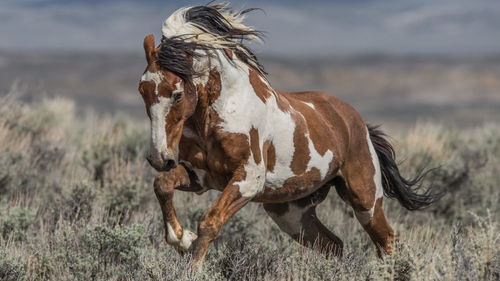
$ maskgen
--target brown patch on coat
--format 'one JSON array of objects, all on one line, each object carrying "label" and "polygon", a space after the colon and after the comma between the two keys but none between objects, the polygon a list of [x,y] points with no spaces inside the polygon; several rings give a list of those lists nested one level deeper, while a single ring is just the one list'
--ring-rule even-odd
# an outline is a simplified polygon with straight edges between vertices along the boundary
[{"label": "brown patch on coat", "polygon": [[201,84],[196,84],[196,91],[198,95],[198,99],[194,114],[187,122],[187,125],[195,132],[201,136],[204,142],[209,140],[207,140],[211,126],[215,126],[219,120],[218,116],[214,116],[210,107],[219,97],[221,92],[221,83],[220,74],[217,70],[213,69],[209,72],[208,80],[205,85]]},{"label": "brown patch on coat", "polygon": [[259,141],[259,134],[257,129],[253,127],[252,127],[249,133],[250,137],[250,145],[254,160],[256,164],[259,164],[260,163],[262,158],[261,153]]},{"label": "brown patch on coat", "polygon": [[208,104],[210,105],[214,103],[219,97],[221,93],[221,79],[220,74],[216,69],[212,69],[209,74],[209,77],[207,82],[205,86],[205,90],[208,94]]},{"label": "brown patch on coat", "polygon": [[249,80],[256,94],[261,100],[265,104],[267,99],[271,96],[270,89],[268,85],[262,81],[260,74],[258,72],[251,68],[249,68]]},{"label": "brown patch on coat", "polygon": [[[305,121],[307,130],[312,143],[317,152],[322,156],[330,149],[331,150],[333,149],[332,140],[324,136],[330,135],[333,130],[330,120],[325,120],[324,115],[312,108],[303,101],[293,98],[290,95],[288,100],[294,109],[298,110],[301,114]],[[319,96],[312,100],[306,102],[311,103],[317,108],[318,108],[317,104],[323,104],[328,102],[324,100]]]},{"label": "brown patch on coat", "polygon": [[321,175],[319,169],[314,167],[310,170],[300,175],[289,178],[284,182],[282,187],[276,189],[265,186],[263,192],[255,197],[252,201],[257,202],[269,203],[278,202],[283,202],[295,200],[302,198],[310,194],[318,188],[324,184],[321,179]]},{"label": "brown patch on coat", "polygon": [[268,140],[264,142],[263,149],[265,157],[266,170],[272,172],[274,171],[274,169],[276,162],[276,153],[274,145],[271,141]]},{"label": "brown patch on coat", "polygon": [[303,119],[298,116],[294,116],[295,125],[295,129],[293,138],[294,146],[294,151],[292,160],[290,164],[290,168],[295,175],[299,175],[303,174],[306,170],[309,162],[311,158],[308,144],[308,140],[306,136],[307,128],[305,127]]},{"label": "brown patch on coat", "polygon": [[291,110],[291,106],[287,98],[286,97],[286,93],[278,90],[274,90],[276,100],[278,108],[282,111],[285,112],[290,112]]}]

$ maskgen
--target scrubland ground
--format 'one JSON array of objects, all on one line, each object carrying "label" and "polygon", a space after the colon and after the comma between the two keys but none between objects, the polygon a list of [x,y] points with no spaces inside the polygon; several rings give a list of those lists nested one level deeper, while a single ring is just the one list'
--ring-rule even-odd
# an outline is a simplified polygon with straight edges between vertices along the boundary
[{"label": "scrubland ground", "polygon": [[[326,259],[315,252],[300,246],[287,237],[266,215],[260,205],[251,203],[233,217],[210,249],[203,273],[191,276],[187,270],[188,257],[182,257],[165,244],[161,214],[152,189],[152,183],[155,173],[146,163],[144,156],[148,143],[149,126],[124,116],[104,117],[76,117],[74,103],[63,99],[52,99],[28,106],[8,96],[0,100],[0,280],[500,280],[500,126],[492,124],[462,131],[431,124],[418,124],[409,132],[392,138],[405,175],[415,174],[425,164],[439,168],[424,181],[448,192],[438,203],[425,211],[407,212],[396,201],[385,199],[384,208],[398,236],[395,254],[382,260],[377,259],[374,247],[348,207],[333,190],[319,208],[319,216],[345,243],[344,259]],[[179,217],[186,228],[195,230],[199,218],[217,196],[217,192],[208,192],[200,196],[178,192],[175,201]]]}]

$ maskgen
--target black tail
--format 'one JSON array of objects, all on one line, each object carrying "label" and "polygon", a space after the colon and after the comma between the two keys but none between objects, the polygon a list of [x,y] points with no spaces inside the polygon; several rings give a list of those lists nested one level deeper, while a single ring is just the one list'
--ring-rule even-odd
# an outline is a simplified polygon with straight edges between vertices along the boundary
[{"label": "black tail", "polygon": [[392,146],[388,141],[385,134],[376,126],[367,125],[368,127],[370,138],[378,156],[382,175],[382,182],[385,196],[397,199],[403,207],[409,210],[418,210],[427,207],[441,198],[444,192],[437,191],[430,187],[429,187],[422,193],[415,192],[422,186],[419,183],[426,174],[432,170],[429,170],[421,172],[413,179],[407,179],[402,176],[395,161],[395,152]]}]

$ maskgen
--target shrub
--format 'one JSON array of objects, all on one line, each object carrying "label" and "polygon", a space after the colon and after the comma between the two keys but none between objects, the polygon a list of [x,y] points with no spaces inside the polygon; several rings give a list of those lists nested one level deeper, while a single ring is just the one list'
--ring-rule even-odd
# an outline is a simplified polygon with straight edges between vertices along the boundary
[{"label": "shrub", "polygon": [[5,240],[12,239],[18,241],[25,241],[28,236],[28,229],[33,223],[35,218],[35,214],[32,210],[18,207],[8,210],[10,211],[3,215],[3,220],[1,226],[1,230],[2,236]]},{"label": "shrub", "polygon": [[144,231],[142,227],[136,225],[127,227],[117,226],[112,228],[105,226],[97,226],[85,232],[82,238],[83,247],[90,253],[95,253],[102,261],[130,264],[136,264],[140,254],[140,247],[144,245]]},{"label": "shrub", "polygon": [[93,205],[96,197],[96,188],[94,184],[88,182],[84,182],[77,185],[72,189],[70,193],[63,202],[61,207],[66,211],[62,212],[65,219],[72,221],[77,221],[81,219],[87,221],[91,217]]},{"label": "shrub", "polygon": [[5,251],[0,250],[0,280],[7,281],[16,281],[21,280],[25,273],[26,267],[26,265],[16,260],[7,257]]},{"label": "shrub", "polygon": [[136,211],[139,207],[144,194],[143,184],[137,180],[126,180],[126,181],[114,183],[109,186],[104,199],[104,205],[108,215],[108,220],[113,223],[117,223],[121,224],[130,220],[132,213]]}]

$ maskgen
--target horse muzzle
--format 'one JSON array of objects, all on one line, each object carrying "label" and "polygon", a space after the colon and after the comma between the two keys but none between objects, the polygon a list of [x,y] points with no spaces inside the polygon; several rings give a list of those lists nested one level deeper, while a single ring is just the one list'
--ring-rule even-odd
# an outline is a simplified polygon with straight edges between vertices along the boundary
[{"label": "horse muzzle", "polygon": [[149,164],[155,169],[159,172],[166,172],[176,167],[178,162],[174,159],[170,158],[166,155],[162,153],[161,157],[155,157],[149,154],[146,158]]}]

